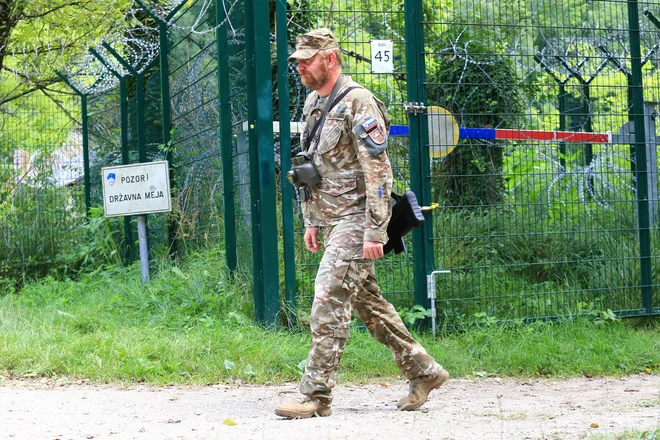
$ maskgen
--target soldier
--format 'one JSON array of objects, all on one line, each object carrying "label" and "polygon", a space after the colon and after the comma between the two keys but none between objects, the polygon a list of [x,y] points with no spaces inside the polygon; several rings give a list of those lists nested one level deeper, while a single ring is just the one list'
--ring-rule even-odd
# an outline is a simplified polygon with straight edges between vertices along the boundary
[{"label": "soldier", "polygon": [[307,98],[303,110],[304,130],[300,140],[304,151],[296,157],[288,179],[300,189],[305,227],[304,243],[309,251],[316,253],[321,249],[320,231],[325,242],[325,250],[317,273],[311,317],[312,343],[299,389],[306,399],[279,405],[274,413],[289,418],[305,418],[331,415],[332,389],[335,385],[336,371],[348,337],[352,309],[356,313],[374,338],[389,348],[397,365],[410,382],[409,394],[398,401],[398,410],[411,410],[421,407],[426,401],[429,393],[443,384],[449,375],[409,333],[395,309],[382,295],[375,277],[374,260],[383,257],[383,246],[387,241],[386,229],[391,215],[390,196],[393,179],[390,162],[386,151],[390,120],[384,105],[370,92],[342,74],[342,56],[335,38],[330,30],[321,28],[297,37],[296,51],[289,57],[289,61],[297,60],[302,83],[312,91]]}]

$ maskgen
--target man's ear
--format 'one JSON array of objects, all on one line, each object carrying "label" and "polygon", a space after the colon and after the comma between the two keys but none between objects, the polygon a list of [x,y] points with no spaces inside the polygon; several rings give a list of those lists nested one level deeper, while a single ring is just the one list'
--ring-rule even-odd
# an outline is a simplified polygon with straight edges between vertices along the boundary
[{"label": "man's ear", "polygon": [[331,51],[327,52],[328,67],[333,67],[337,65],[337,57],[335,53]]}]

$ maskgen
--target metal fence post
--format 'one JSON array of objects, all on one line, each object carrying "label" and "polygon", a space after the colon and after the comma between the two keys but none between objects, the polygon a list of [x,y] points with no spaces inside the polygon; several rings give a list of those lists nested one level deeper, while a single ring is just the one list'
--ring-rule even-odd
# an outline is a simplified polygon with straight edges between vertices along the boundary
[{"label": "metal fence post", "polygon": [[278,87],[280,138],[281,181],[283,222],[283,240],[285,292],[287,311],[291,313],[289,325],[295,325],[295,317],[292,313],[296,308],[296,284],[293,213],[294,208],[293,199],[293,187],[285,177],[285,171],[291,167],[290,111],[288,67],[288,41],[287,16],[287,5],[285,0],[277,0],[276,9],[277,66],[278,70]]},{"label": "metal fence post", "polygon": [[657,161],[656,128],[655,119],[657,102],[645,101],[644,106],[644,115],[646,135],[646,142],[645,146],[646,151],[647,171],[647,186],[649,193],[648,197],[649,203],[649,225],[652,229],[656,224],[658,209],[658,176]]},{"label": "metal fence post", "polygon": [[[407,83],[408,101],[416,103],[424,103],[426,99],[425,86],[425,66],[423,53],[422,0],[405,0],[404,4],[406,21],[406,45]],[[408,115],[409,130],[410,178],[411,189],[417,196],[421,205],[432,205],[432,200],[429,177],[430,173],[430,157],[424,141],[428,138],[428,121],[424,112],[413,112]],[[429,309],[430,303],[428,296],[427,275],[434,268],[434,259],[432,241],[432,221],[430,213],[426,213],[427,221],[420,227],[413,231],[413,243],[415,303]],[[430,319],[426,318],[423,327],[428,327]]]},{"label": "metal fence post", "polygon": [[[130,161],[129,155],[128,116],[128,89],[126,76],[119,77],[120,91],[120,120],[121,142],[121,149],[122,165],[127,165]],[[134,244],[131,223],[131,216],[123,216],[124,229],[125,251],[124,259],[126,266],[132,262],[134,251]]]},{"label": "metal fence post", "polygon": [[279,288],[278,241],[277,227],[276,190],[274,159],[272,96],[269,8],[269,0],[248,0],[244,2],[245,12],[248,108],[248,131],[250,150],[250,182],[251,186],[253,259],[255,286],[255,312],[257,321],[267,325],[276,325],[280,308]]},{"label": "metal fence post", "polygon": [[[184,6],[185,2],[182,2],[172,9],[164,19],[152,13],[150,9],[144,5],[141,0],[135,0],[159,25],[160,76],[161,82],[161,102],[162,124],[162,135],[163,145],[168,146],[171,140],[171,103],[169,79],[169,65],[168,58],[169,40],[167,35],[168,27],[168,21]],[[167,220],[168,234],[168,240],[170,256],[175,257],[177,253],[177,244],[176,240],[178,225],[172,213],[170,213]],[[170,186],[170,192],[175,193],[175,169],[173,165],[173,152],[170,148],[166,148],[165,158],[168,162]]]},{"label": "metal fence post", "polygon": [[137,120],[138,162],[143,163],[147,161],[146,154],[146,142],[145,125],[144,121],[145,117],[144,74],[153,65],[157,58],[155,58],[140,72],[127,61],[107,43],[103,41],[102,45],[106,50],[118,60],[121,65],[135,77],[136,81],[136,96]]},{"label": "metal fence post", "polygon": [[230,99],[229,72],[229,57],[227,45],[227,39],[226,12],[221,0],[215,0],[216,18],[217,77],[218,87],[219,137],[221,150],[223,181],[224,207],[224,224],[226,263],[232,277],[237,268],[237,238],[235,216],[235,199],[233,169],[233,162],[232,111]]},{"label": "metal fence post", "polygon": [[630,0],[628,6],[631,71],[631,79],[630,84],[632,99],[632,118],[635,129],[636,171],[638,218],[638,231],[640,243],[640,261],[642,304],[647,313],[653,313],[652,286],[651,247],[649,207],[649,194],[647,174],[646,133],[644,122],[644,104],[642,74],[642,64],[639,19],[639,6],[637,0]]},{"label": "metal fence post", "polygon": [[89,216],[89,211],[91,206],[90,185],[90,172],[88,140],[88,118],[87,95],[73,85],[64,74],[58,71],[54,71],[74,92],[80,96],[81,100],[82,138],[83,158],[84,184],[86,216]]},{"label": "metal fence post", "polygon": [[[104,65],[104,67],[118,79],[120,88],[120,132],[121,138],[120,142],[121,148],[122,166],[129,163],[128,121],[128,103],[127,76],[122,74],[116,70],[94,49],[90,47],[89,51],[94,56]],[[131,223],[131,216],[123,216],[124,238],[124,263],[127,265],[131,263],[133,252],[133,243]]]},{"label": "metal fence post", "polygon": [[87,94],[80,94],[81,99],[82,117],[82,137],[83,159],[85,194],[85,201],[86,211],[88,214],[91,206],[91,199],[90,192],[91,188],[90,173],[89,150],[89,143],[88,119]]},{"label": "metal fence post", "polygon": [[[155,58],[140,72],[129,63],[107,43],[103,41],[102,45],[112,56],[116,58],[123,67],[135,77],[136,81],[137,130],[138,138],[138,162],[143,163],[147,162],[146,153],[145,116],[144,81],[144,74],[153,64],[157,58]],[[144,230],[147,231],[147,219],[144,215]]]}]

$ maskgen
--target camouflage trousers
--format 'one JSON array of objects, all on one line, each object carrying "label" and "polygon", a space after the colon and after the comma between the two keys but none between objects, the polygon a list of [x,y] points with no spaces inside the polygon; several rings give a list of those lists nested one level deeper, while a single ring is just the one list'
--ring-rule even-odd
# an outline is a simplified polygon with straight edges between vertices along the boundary
[{"label": "camouflage trousers", "polygon": [[336,382],[336,372],[348,338],[352,310],[359,317],[373,337],[391,350],[395,362],[403,374],[410,380],[436,375],[442,368],[410,334],[393,306],[384,298],[376,281],[373,260],[362,259],[362,239],[363,231],[359,218],[353,217],[335,226],[322,229],[325,242],[325,251],[317,273],[315,284],[315,295],[311,315],[312,344],[308,356],[307,364],[299,388],[302,394],[328,403],[332,401],[331,391]]}]

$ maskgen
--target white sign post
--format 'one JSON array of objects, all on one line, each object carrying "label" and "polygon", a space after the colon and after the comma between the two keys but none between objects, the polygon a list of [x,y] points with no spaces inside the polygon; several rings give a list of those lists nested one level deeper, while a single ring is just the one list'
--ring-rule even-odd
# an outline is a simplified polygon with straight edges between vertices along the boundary
[{"label": "white sign post", "polygon": [[394,73],[393,58],[393,40],[371,40],[371,57],[372,73]]},{"label": "white sign post", "polygon": [[151,213],[171,211],[171,202],[168,165],[168,161],[160,161],[156,162],[143,163],[102,168],[102,181],[104,208],[105,217],[137,215],[138,235],[143,284],[149,283],[149,263],[147,241],[146,214]]}]

